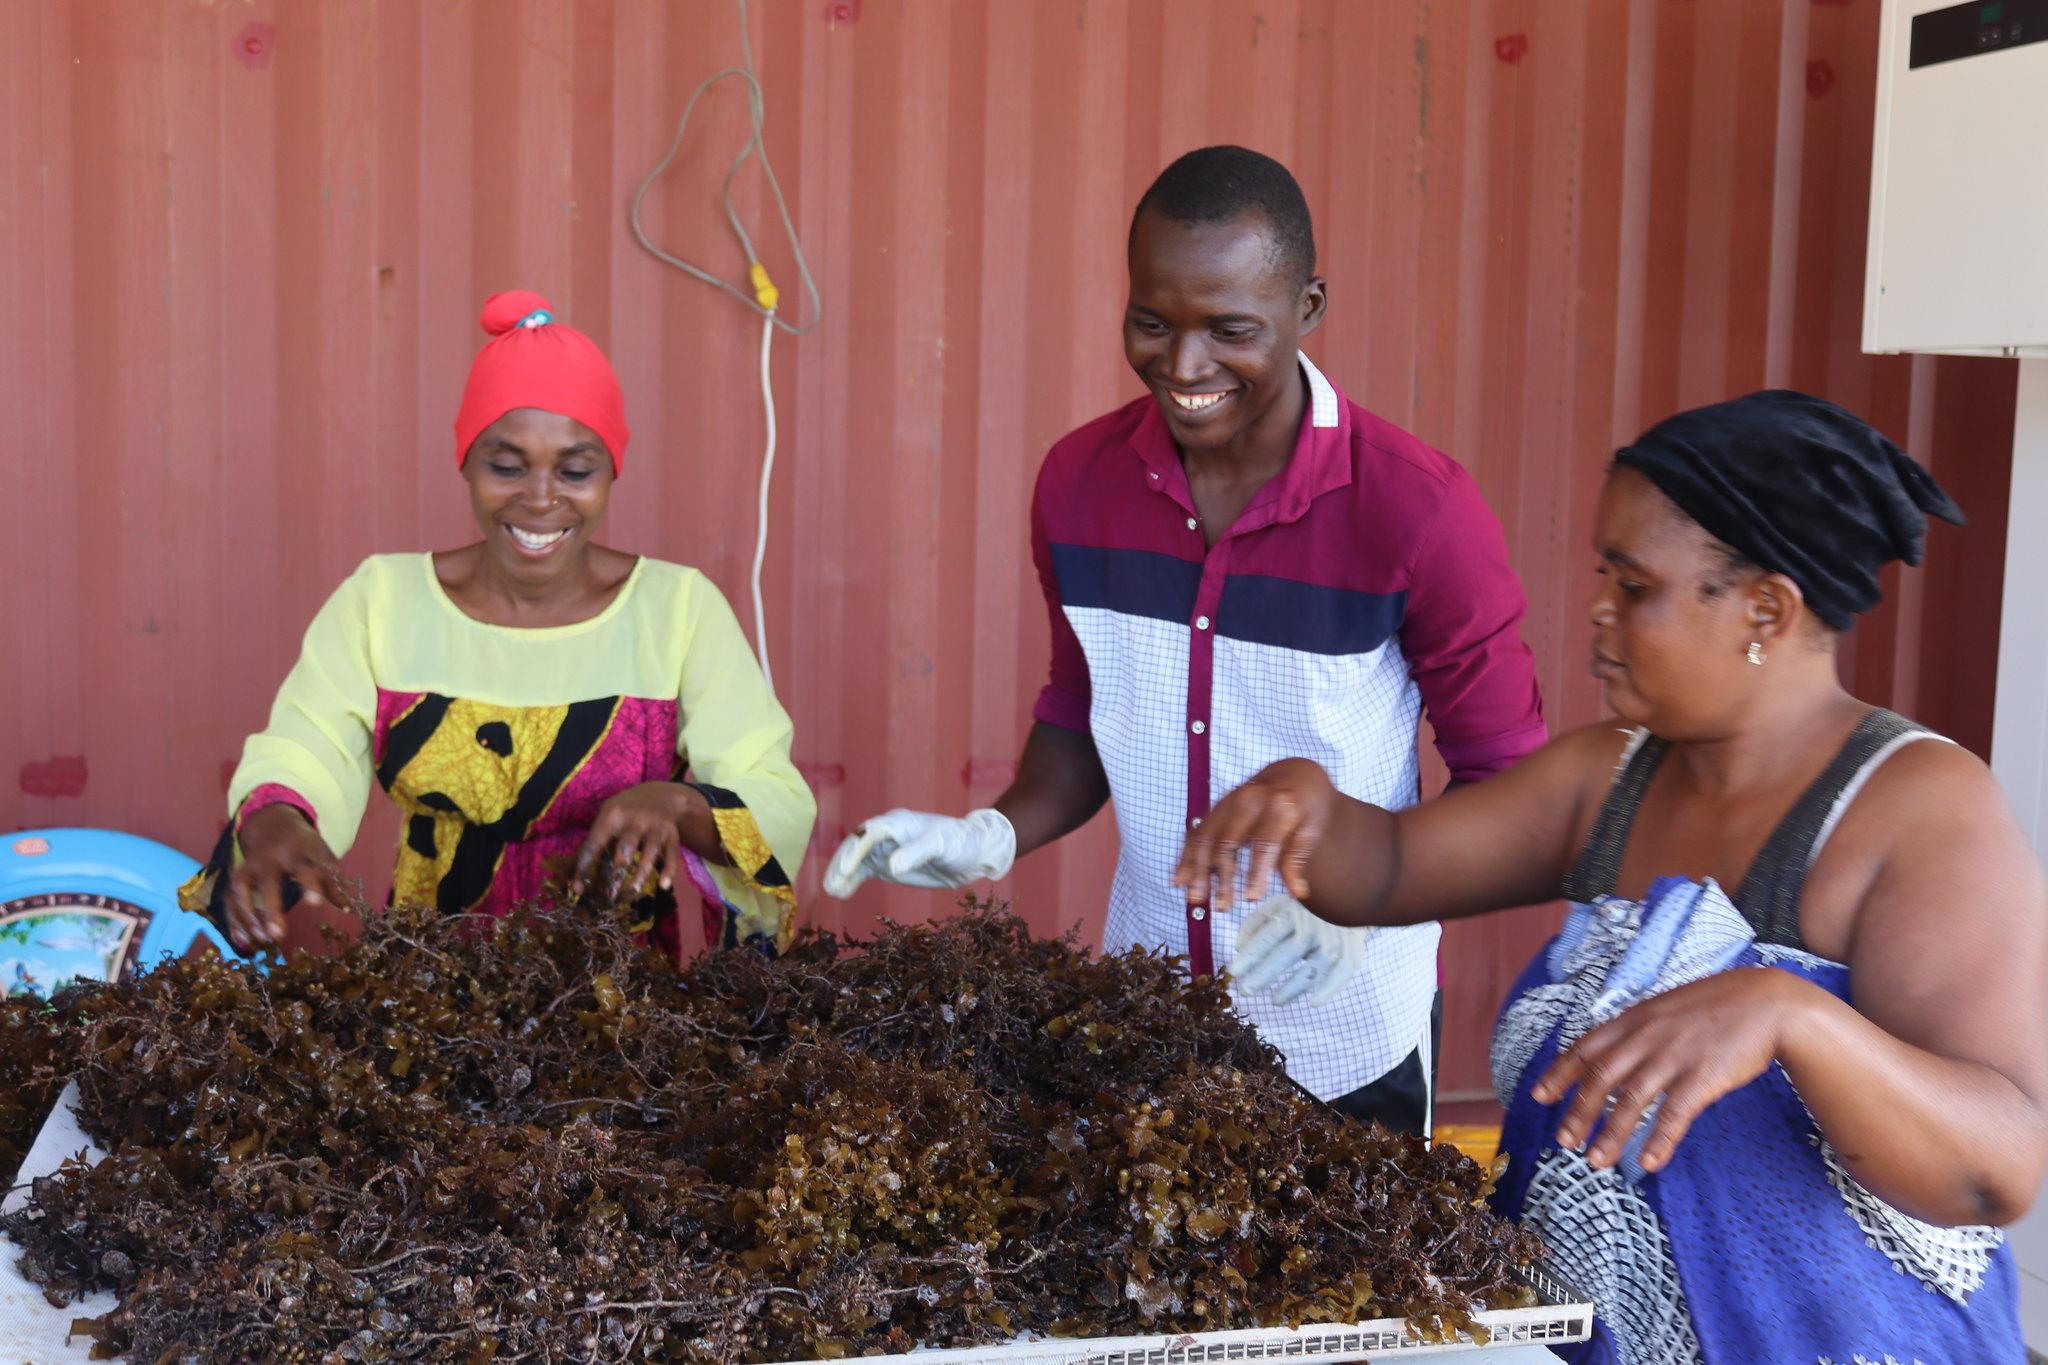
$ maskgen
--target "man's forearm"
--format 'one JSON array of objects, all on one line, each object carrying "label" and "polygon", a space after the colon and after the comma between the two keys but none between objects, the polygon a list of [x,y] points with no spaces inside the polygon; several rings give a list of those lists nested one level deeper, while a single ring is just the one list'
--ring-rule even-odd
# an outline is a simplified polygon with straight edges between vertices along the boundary
[{"label": "man's forearm", "polygon": [[1041,722],[1033,726],[1021,758],[1017,777],[993,805],[1009,820],[1016,834],[1016,854],[1020,856],[1057,839],[1088,822],[1109,799],[1109,785],[1091,735]]}]

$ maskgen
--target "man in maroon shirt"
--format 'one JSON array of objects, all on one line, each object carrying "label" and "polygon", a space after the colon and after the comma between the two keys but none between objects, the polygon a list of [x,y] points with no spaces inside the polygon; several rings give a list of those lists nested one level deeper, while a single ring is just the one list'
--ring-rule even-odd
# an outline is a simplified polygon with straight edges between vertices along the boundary
[{"label": "man in maroon shirt", "polygon": [[1053,627],[1052,663],[1015,781],[992,807],[957,818],[900,809],[868,821],[834,856],[824,886],[843,897],[871,875],[913,886],[953,887],[1006,874],[1014,858],[1078,828],[1113,797],[1123,845],[1109,905],[1104,947],[1162,946],[1187,955],[1196,974],[1229,969],[1239,1009],[1286,1055],[1291,1076],[1346,1112],[1417,1132],[1429,1130],[1435,1058],[1437,925],[1360,932],[1327,926],[1281,895],[1244,920],[1215,919],[1168,884],[1185,837],[1218,797],[1282,756],[1313,757],[1347,794],[1395,808],[1418,799],[1417,721],[1425,707],[1454,781],[1477,781],[1543,744],[1545,734],[1531,659],[1517,632],[1525,605],[1496,521],[1459,465],[1344,398],[1298,348],[1327,309],[1306,202],[1284,166],[1244,148],[1214,146],[1179,158],[1141,199],[1131,227],[1124,352],[1150,393],[1063,438],[1044,461],[1032,507],[1032,545]]}]

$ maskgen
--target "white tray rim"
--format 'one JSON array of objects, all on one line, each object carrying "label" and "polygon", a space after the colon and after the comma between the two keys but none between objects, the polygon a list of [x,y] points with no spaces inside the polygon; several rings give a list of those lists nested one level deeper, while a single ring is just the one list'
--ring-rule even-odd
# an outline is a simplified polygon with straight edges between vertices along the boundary
[{"label": "white tray rim", "polygon": [[[1484,1346],[1462,1331],[1450,1342],[1429,1341],[1417,1336],[1402,1319],[1380,1319],[1364,1323],[1242,1329],[1108,1338],[1053,1338],[965,1348],[918,1349],[911,1352],[858,1358],[866,1365],[956,1365],[985,1361],[1005,1365],[1205,1365],[1209,1362],[1283,1360],[1298,1365],[1327,1365],[1392,1356],[1405,1358],[1454,1353],[1468,1356],[1510,1346],[1561,1345],[1589,1340],[1595,1310],[1589,1299],[1546,1266],[1538,1265],[1520,1274],[1544,1301],[1533,1307],[1476,1312],[1473,1319],[1491,1335]],[[810,1361],[785,1361],[778,1365],[815,1365]]]}]

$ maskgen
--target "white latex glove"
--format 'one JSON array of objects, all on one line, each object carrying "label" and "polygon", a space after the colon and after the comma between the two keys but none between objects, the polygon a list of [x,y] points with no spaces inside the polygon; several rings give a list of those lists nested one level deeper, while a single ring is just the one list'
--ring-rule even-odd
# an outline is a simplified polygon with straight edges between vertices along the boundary
[{"label": "white latex glove", "polygon": [[1310,1006],[1326,1005],[1362,966],[1365,940],[1373,931],[1371,927],[1343,927],[1323,921],[1286,894],[1273,895],[1263,902],[1244,924],[1229,971],[1232,992],[1247,995],[1268,994],[1274,1004],[1288,1004],[1305,995]]},{"label": "white latex glove", "polygon": [[1008,819],[995,809],[979,809],[960,819],[899,808],[869,820],[839,846],[824,874],[823,889],[833,897],[848,898],[867,878],[876,877],[901,885],[926,888],[956,888],[981,879],[999,879],[1009,871],[1015,859],[1015,832]]}]

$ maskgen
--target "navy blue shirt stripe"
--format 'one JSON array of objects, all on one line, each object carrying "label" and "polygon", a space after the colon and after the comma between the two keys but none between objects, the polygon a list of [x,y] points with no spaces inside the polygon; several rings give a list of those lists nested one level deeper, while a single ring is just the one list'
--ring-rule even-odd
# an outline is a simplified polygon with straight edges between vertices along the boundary
[{"label": "navy blue shirt stripe", "polygon": [[1336,588],[1268,576],[1232,575],[1224,583],[1215,624],[1219,635],[1247,642],[1326,655],[1366,654],[1380,647],[1397,633],[1405,617],[1406,592],[1376,593]]},{"label": "navy blue shirt stripe", "polygon": [[[1362,592],[1258,575],[1230,575],[1223,586],[1214,629],[1219,635],[1241,641],[1326,655],[1366,654],[1380,647],[1397,634],[1405,616],[1407,594]],[[1201,564],[1153,551],[1054,544],[1049,547],[1061,601],[1068,607],[1103,609],[1186,625],[1193,617],[1202,571]]]},{"label": "navy blue shirt stripe", "polygon": [[1192,617],[1203,566],[1167,554],[1139,550],[1052,544],[1049,548],[1061,600],[1067,607],[1102,608],[1128,614],[1187,624]]}]

